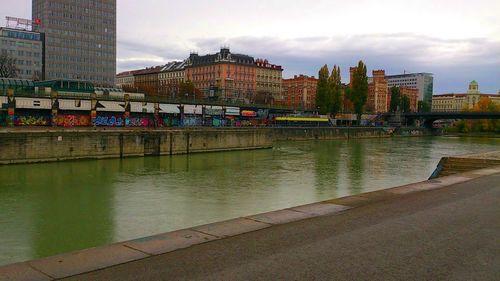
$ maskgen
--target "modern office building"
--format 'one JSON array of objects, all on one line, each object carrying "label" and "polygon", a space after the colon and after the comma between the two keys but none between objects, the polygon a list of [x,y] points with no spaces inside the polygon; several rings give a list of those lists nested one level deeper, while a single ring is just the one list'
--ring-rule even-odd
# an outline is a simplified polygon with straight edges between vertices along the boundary
[{"label": "modern office building", "polygon": [[17,73],[17,78],[33,80],[39,80],[43,79],[43,56],[44,52],[43,39],[43,34],[31,31],[31,22],[30,20],[7,17],[7,22],[17,22],[21,21],[26,22],[26,25],[20,26],[16,24],[8,27],[0,27],[0,55],[6,55],[16,61]]},{"label": "modern office building", "polygon": [[390,88],[394,86],[412,88],[418,89],[418,100],[422,100],[428,102],[429,104],[432,102],[433,90],[433,74],[429,73],[413,73],[409,74],[391,75],[386,75],[385,77],[388,83],[388,87]]},{"label": "modern office building", "polygon": [[87,80],[92,82],[97,86],[115,86],[116,64],[116,0],[81,0],[77,1],[59,0],[32,0],[32,13],[33,21],[37,23],[34,30],[45,33],[45,79],[68,79]]}]

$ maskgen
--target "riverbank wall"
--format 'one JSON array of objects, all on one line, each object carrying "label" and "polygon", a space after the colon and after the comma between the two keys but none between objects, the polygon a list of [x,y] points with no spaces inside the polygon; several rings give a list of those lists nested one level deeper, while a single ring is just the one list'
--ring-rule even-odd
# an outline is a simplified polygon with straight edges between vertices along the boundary
[{"label": "riverbank wall", "polygon": [[494,151],[483,153],[457,156],[449,157],[443,157],[438,164],[430,179],[440,178],[440,177],[453,175],[461,173],[467,172],[478,169],[484,169],[493,167],[500,166],[500,151]]},{"label": "riverbank wall", "polygon": [[[93,159],[116,158],[168,155],[208,152],[272,148],[274,141],[324,140],[393,137],[396,132],[382,128],[255,128],[233,129],[178,129],[138,130],[128,129],[97,130],[87,129],[5,130],[0,131],[0,164],[29,163],[83,159]],[[424,129],[407,129],[396,133],[396,135],[409,136],[419,136],[431,134]]]}]

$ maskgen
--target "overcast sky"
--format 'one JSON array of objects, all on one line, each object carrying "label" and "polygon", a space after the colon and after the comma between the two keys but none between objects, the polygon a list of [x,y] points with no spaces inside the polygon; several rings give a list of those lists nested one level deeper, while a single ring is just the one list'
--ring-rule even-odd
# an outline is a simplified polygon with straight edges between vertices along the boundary
[{"label": "overcast sky", "polygon": [[[324,64],[341,66],[344,82],[348,82],[348,68],[361,59],[367,64],[369,71],[373,69],[385,69],[387,74],[396,74],[404,72],[434,72],[435,93],[464,92],[472,79],[478,80],[481,92],[497,93],[500,89],[500,0],[385,0],[370,1],[360,0],[256,0],[250,1],[228,0],[118,0],[118,71],[133,69],[160,64],[168,61],[185,59],[192,50],[201,54],[217,52],[221,45],[229,46],[232,52],[252,55],[257,58],[266,58],[285,67],[284,78],[299,74],[317,75],[318,69]],[[7,15],[22,17],[31,17],[31,0],[0,0],[2,5],[0,13],[2,20]]]}]

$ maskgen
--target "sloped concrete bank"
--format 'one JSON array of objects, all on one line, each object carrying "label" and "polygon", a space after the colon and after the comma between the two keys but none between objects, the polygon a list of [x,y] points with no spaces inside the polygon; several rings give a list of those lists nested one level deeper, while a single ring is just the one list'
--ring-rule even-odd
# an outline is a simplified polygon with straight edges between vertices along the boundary
[{"label": "sloped concrete bank", "polygon": [[455,175],[373,192],[366,193],[300,206],[260,214],[237,218],[226,221],[203,225],[153,236],[74,252],[0,267],[0,280],[54,280],[82,274],[99,270],[160,255],[193,246],[238,235],[293,222],[323,216],[330,216],[356,208],[383,201],[394,200],[420,192],[443,188],[473,180],[485,176],[500,174],[500,165],[486,169],[477,170]]},{"label": "sloped concrete bank", "polygon": [[430,179],[438,178],[443,176],[447,176],[479,169],[487,168],[496,166],[500,165],[500,151],[494,151],[490,152],[476,154],[471,154],[458,156],[446,157],[441,158],[441,159],[432,175],[431,175]]},{"label": "sloped concrete bank", "polygon": [[[293,140],[324,140],[391,137],[395,134],[392,130],[388,130],[381,128],[237,128],[228,128],[214,129],[210,128],[196,129],[147,129],[142,130],[132,129],[102,129],[94,130],[90,128],[82,129],[16,129],[0,129],[0,164],[25,163],[85,159],[119,158],[197,153],[206,152],[272,148],[274,141]],[[404,136],[416,136],[431,135],[430,131],[423,129],[404,129],[397,133]]]}]

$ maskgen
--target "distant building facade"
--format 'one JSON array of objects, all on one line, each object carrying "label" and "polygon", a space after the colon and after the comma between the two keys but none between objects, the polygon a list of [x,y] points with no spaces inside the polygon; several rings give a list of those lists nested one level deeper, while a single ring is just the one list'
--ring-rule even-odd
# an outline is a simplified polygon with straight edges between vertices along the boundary
[{"label": "distant building facade", "polygon": [[126,72],[122,72],[116,75],[115,84],[116,82],[116,87],[119,88],[123,89],[124,88],[131,88],[135,87],[135,77],[134,75],[135,71],[124,71]]},{"label": "distant building facade", "polygon": [[406,96],[409,98],[410,104],[410,111],[413,112],[417,112],[418,110],[418,89],[414,88],[404,87],[400,87],[400,91],[401,97]]},{"label": "distant building facade", "polygon": [[148,95],[152,95],[157,96],[161,95],[159,80],[159,75],[162,69],[162,66],[156,66],[140,70],[134,71],[135,89],[140,92],[142,92]]},{"label": "distant building facade", "polygon": [[467,93],[453,93],[437,95],[433,96],[432,101],[432,112],[458,112],[466,110],[472,110],[482,97],[487,97],[494,103],[500,106],[500,94],[484,94],[480,93],[478,84],[474,79],[469,85]]},{"label": "distant building facade", "polygon": [[44,52],[43,43],[43,33],[4,27],[0,27],[0,54],[5,55],[16,60],[17,74],[17,78],[21,79],[38,80],[43,80],[43,56]]},{"label": "distant building facade", "polygon": [[91,0],[72,1],[62,0],[32,0],[32,14],[33,20],[39,23],[36,27],[36,31],[45,33],[45,79],[75,79],[92,81],[96,86],[114,86],[116,70],[116,0],[101,0],[97,1]]},{"label": "distant building facade", "polygon": [[316,110],[316,93],[318,80],[313,75],[312,77],[304,75],[297,75],[290,79],[283,79],[283,100],[280,104],[293,108],[298,109],[303,109]]},{"label": "distant building facade", "polygon": [[372,70],[373,77],[368,85],[368,95],[367,100],[366,107],[369,111],[379,113],[384,113],[388,111],[388,83],[385,77],[385,70]]},{"label": "distant building facade", "polygon": [[168,63],[161,67],[159,74],[159,84],[161,95],[173,98],[177,96],[180,90],[179,87],[182,82],[185,82],[185,71],[186,61],[174,61]]},{"label": "distant building facade", "polygon": [[282,89],[282,75],[283,69],[281,66],[272,64],[267,61],[269,60],[262,59],[258,59],[255,61],[256,65],[256,89],[257,93],[261,93],[268,94],[272,97],[277,100],[281,99]]},{"label": "distant building facade", "polygon": [[400,87],[413,88],[418,90],[418,100],[422,100],[431,103],[433,94],[433,77],[431,73],[412,73],[410,74],[390,75],[386,75],[385,78],[388,83],[388,87],[390,88],[394,86]]},{"label": "distant building facade", "polygon": [[219,53],[201,56],[194,53],[190,55],[186,62],[185,71],[185,79],[193,82],[194,86],[202,92],[207,97],[216,97],[227,100],[235,100],[248,102],[253,99],[256,91],[256,65],[253,57],[246,55],[231,53],[229,48],[221,48]]}]

